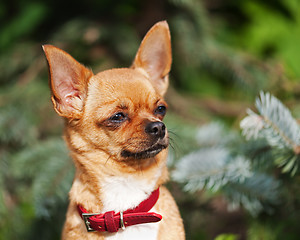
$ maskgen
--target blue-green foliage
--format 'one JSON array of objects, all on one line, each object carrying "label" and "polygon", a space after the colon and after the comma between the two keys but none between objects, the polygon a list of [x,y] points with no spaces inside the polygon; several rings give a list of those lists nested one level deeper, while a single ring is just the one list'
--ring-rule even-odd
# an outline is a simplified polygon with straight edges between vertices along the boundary
[{"label": "blue-green foliage", "polygon": [[280,181],[269,175],[264,173],[260,173],[258,168],[252,163],[252,159],[246,155],[242,148],[238,150],[238,143],[243,140],[235,133],[230,133],[223,125],[216,123],[212,123],[201,127],[196,134],[200,149],[185,156],[179,160],[172,174],[174,180],[184,184],[184,191],[195,192],[204,189],[214,192],[221,192],[229,202],[229,208],[236,208],[242,206],[250,212],[253,216],[257,216],[262,211],[271,211],[271,206],[277,204],[280,194]]},{"label": "blue-green foliage", "polygon": [[250,110],[248,110],[248,116],[241,121],[241,127],[243,131],[243,135],[248,139],[265,139],[272,148],[274,152],[274,162],[281,167],[283,172],[289,172],[293,175],[295,174],[298,168],[298,163],[300,159],[299,155],[300,137],[300,128],[296,121],[292,116],[289,110],[276,98],[268,93],[261,92],[260,97],[256,99],[256,107],[259,113],[257,114]]},{"label": "blue-green foliage", "polygon": [[281,198],[284,191],[283,185],[280,180],[271,174],[272,169],[280,166],[282,173],[289,172],[294,176],[297,172],[299,161],[299,139],[300,133],[299,126],[287,108],[276,98],[268,93],[261,92],[260,97],[256,99],[256,106],[259,113],[257,114],[248,109],[248,116],[241,121],[242,134],[246,137],[247,141],[243,142],[242,138],[237,135],[225,130],[222,125],[215,123],[203,126],[198,131],[196,135],[200,149],[182,157],[176,165],[172,175],[174,180],[184,184],[184,191],[195,192],[204,189],[214,192],[221,192],[227,199],[231,208],[242,206],[249,211],[252,215],[256,216],[262,211],[273,213],[273,207],[281,203]]},{"label": "blue-green foliage", "polygon": [[58,138],[54,138],[39,143],[20,152],[13,158],[13,165],[14,175],[19,179],[31,181],[31,199],[34,204],[35,211],[37,216],[50,218],[54,208],[58,205],[58,202],[65,202],[67,199],[68,192],[71,186],[74,173],[73,163],[68,156],[68,151],[62,139]]}]

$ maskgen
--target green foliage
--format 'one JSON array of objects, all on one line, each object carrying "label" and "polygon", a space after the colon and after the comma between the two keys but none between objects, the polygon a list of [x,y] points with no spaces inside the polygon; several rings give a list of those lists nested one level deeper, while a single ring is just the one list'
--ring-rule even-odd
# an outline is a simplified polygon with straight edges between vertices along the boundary
[{"label": "green foliage", "polygon": [[[300,21],[300,8],[299,1],[295,0],[284,0],[280,1],[288,12],[288,14],[284,15],[277,10],[267,7],[264,3],[257,1],[243,1],[243,9],[252,22],[243,30],[242,41],[243,46],[255,53],[263,56],[270,52],[272,57],[282,60],[287,71],[290,76],[293,77],[299,78],[300,74],[298,62],[300,61],[299,54],[300,48],[299,44],[300,38],[300,31],[299,27]],[[275,26],[277,27],[270,27]]]},{"label": "green foliage", "polygon": [[3,51],[7,48],[11,46],[17,39],[27,36],[35,30],[40,23],[46,16],[46,6],[42,3],[30,3],[23,6],[17,16],[11,21],[6,25],[1,28],[0,35],[0,50]]},{"label": "green foliage", "polygon": [[213,240],[237,240],[238,238],[238,236],[234,234],[222,234],[218,236]]},{"label": "green foliage", "polygon": [[[271,226],[267,224],[264,224],[255,222],[251,224],[249,230],[247,234],[247,239],[252,240],[258,240],[262,239],[267,240],[271,240],[278,239],[278,230],[275,229]],[[287,239],[287,235],[285,238]]]},{"label": "green foliage", "polygon": [[[54,116],[54,111],[50,110],[49,91],[47,81],[43,81],[38,78],[27,83],[23,83],[24,79],[20,77],[17,83],[5,86],[0,91],[0,156],[1,154],[0,169],[0,231],[1,239],[19,239],[30,235],[35,221],[49,221],[44,224],[51,226],[52,219],[58,206],[65,206],[67,201],[67,194],[69,190],[73,176],[73,168],[70,162],[66,148],[60,137],[53,135],[57,130],[55,129],[60,125]],[[54,239],[58,237],[57,231],[53,231],[47,236]],[[11,226],[15,226],[15,224],[21,226],[12,231]],[[48,140],[43,138],[48,135]],[[60,133],[62,129],[57,129]],[[63,222],[59,216],[60,222]],[[52,229],[56,229],[53,225]]]},{"label": "green foliage", "polygon": [[[203,94],[203,85],[208,86],[206,94],[224,94],[223,89],[230,85],[231,87],[235,86],[245,88],[256,93],[257,90],[265,87],[265,79],[270,72],[266,70],[264,64],[245,54],[238,52],[223,44],[218,38],[217,34],[212,31],[214,27],[207,17],[207,13],[199,1],[190,0],[192,1],[172,1],[178,6],[182,7],[185,11],[172,19],[170,23],[173,31],[172,32],[175,39],[174,46],[178,51],[174,51],[174,63],[177,75],[179,75],[177,80],[180,87],[185,88],[191,92]],[[215,84],[208,84],[211,82]]]},{"label": "green foliage", "polygon": [[[13,159],[13,173],[16,178],[22,181],[31,181],[32,200],[33,202],[37,217],[45,217],[49,218],[55,207],[60,201],[62,202],[66,201],[66,197],[71,185],[74,173],[73,162],[69,159],[67,149],[62,139],[53,138],[46,141],[40,142],[38,144],[20,151]],[[24,187],[26,190],[26,185]]]}]

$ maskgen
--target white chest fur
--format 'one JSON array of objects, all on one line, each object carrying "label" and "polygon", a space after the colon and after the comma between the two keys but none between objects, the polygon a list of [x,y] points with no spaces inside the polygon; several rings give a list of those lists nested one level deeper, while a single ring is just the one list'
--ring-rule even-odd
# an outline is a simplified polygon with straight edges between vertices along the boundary
[{"label": "white chest fur", "polygon": [[121,177],[119,176],[112,176],[106,178],[102,180],[101,184],[101,188],[102,192],[101,199],[103,203],[103,207],[102,212],[111,211],[116,211],[114,212],[126,211],[127,209],[131,209],[137,206],[151,194],[155,187],[155,182],[156,184],[157,179],[145,180],[147,179],[138,179],[132,176]]},{"label": "white chest fur", "polygon": [[[101,183],[102,196],[101,196],[103,203],[103,212],[110,211],[120,212],[121,211],[126,211],[127,209],[131,209],[137,206],[151,194],[155,187],[155,185],[160,174],[156,174],[158,175],[150,180],[146,179],[137,178],[133,176],[119,177],[113,176],[105,178]],[[126,229],[113,234],[107,234],[105,239],[114,240],[130,239],[133,240],[137,239],[150,240],[156,240],[157,238],[159,223],[149,223],[127,227]],[[155,212],[154,208],[149,211]]]}]

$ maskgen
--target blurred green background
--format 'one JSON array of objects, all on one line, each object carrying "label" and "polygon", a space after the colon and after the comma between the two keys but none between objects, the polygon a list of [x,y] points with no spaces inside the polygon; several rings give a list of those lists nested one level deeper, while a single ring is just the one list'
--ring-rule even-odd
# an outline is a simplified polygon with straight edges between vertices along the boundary
[{"label": "blurred green background", "polygon": [[[173,53],[173,63],[170,79],[171,85],[166,98],[170,107],[166,122],[171,133],[173,161],[196,149],[195,132],[198,126],[218,120],[231,129],[239,130],[239,121],[245,116],[247,107],[251,107],[260,90],[269,91],[285,102],[296,117],[300,117],[300,84],[300,2],[296,0],[245,0],[241,1],[227,0],[144,0],[111,1],[107,0],[64,1],[54,0],[13,0],[0,2],[0,239],[59,239],[68,201],[67,194],[71,185],[74,170],[62,138],[63,121],[56,115],[52,107],[48,85],[48,73],[41,45],[48,43],[62,48],[95,72],[114,67],[125,67],[130,65],[141,40],[149,28],[158,21],[167,19],[171,30]],[[187,239],[234,239],[266,240],[273,239],[299,239],[300,201],[299,174],[292,179],[285,175],[279,177],[289,179],[286,184],[288,189],[283,202],[277,206],[272,214],[264,212],[254,217],[242,208],[230,211],[221,193],[214,194],[200,190],[193,194],[183,192],[181,185],[172,180],[168,185],[179,205],[185,224]],[[274,176],[280,174],[274,170]]]}]

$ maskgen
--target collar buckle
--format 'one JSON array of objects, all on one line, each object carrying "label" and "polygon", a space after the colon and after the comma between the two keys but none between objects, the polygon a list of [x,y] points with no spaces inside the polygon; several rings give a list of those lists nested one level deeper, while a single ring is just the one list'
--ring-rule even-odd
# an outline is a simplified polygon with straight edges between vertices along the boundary
[{"label": "collar buckle", "polygon": [[94,213],[82,213],[82,217],[84,221],[86,228],[88,232],[93,232],[97,231],[93,229],[90,225],[89,218],[96,215],[100,215],[98,213],[92,214]]}]

